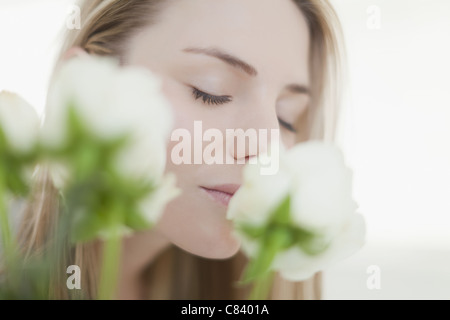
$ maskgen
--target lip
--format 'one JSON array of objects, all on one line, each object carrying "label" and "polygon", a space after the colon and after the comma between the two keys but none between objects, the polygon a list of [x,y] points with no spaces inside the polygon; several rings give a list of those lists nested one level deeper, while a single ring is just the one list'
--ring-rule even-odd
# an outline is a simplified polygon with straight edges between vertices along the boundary
[{"label": "lip", "polygon": [[236,184],[221,184],[223,185],[207,186],[201,186],[202,189],[207,192],[210,197],[217,202],[227,207],[232,197],[235,193],[240,187],[240,185]]}]

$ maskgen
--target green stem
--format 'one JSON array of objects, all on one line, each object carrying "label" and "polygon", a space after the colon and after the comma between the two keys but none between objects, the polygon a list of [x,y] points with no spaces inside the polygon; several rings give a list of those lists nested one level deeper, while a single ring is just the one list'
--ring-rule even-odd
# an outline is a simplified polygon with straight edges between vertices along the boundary
[{"label": "green stem", "polygon": [[291,239],[291,235],[283,229],[276,229],[269,232],[261,242],[262,243],[259,249],[259,252],[257,256],[251,260],[248,266],[244,275],[244,283],[263,277],[268,272],[273,261],[277,253],[286,248],[286,245],[290,243]]},{"label": "green stem", "polygon": [[7,189],[5,185],[6,178],[1,167],[0,169],[0,221],[2,240],[3,247],[5,260],[5,264],[7,268],[14,264],[15,256],[15,243],[14,239],[12,235],[10,224],[9,217],[6,204],[6,193]]},{"label": "green stem", "polygon": [[19,293],[20,271],[21,266],[18,265],[18,257],[16,249],[16,244],[11,227],[8,209],[7,211],[6,194],[7,190],[6,183],[6,177],[2,167],[0,167],[0,227],[1,239],[3,246],[3,267],[8,274],[6,287],[9,288],[5,290],[14,297],[20,297]]},{"label": "green stem", "polygon": [[123,208],[118,204],[112,206],[108,214],[110,230],[112,231],[108,238],[105,241],[103,245],[103,257],[99,288],[98,299],[101,300],[110,300],[116,298],[117,288],[119,273],[119,267],[121,251],[122,238],[119,231],[120,227],[123,223],[122,219],[123,215]]},{"label": "green stem", "polygon": [[119,261],[121,250],[121,236],[115,234],[111,237],[105,241],[103,251],[103,259],[102,266],[99,289],[98,298],[100,300],[110,300],[115,298],[117,287],[119,272]]},{"label": "green stem", "polygon": [[266,298],[270,290],[273,274],[270,270],[271,265],[277,253],[286,248],[286,247],[291,241],[291,235],[285,230],[281,228],[277,228],[268,233],[266,237],[262,242],[258,255],[249,264],[244,275],[244,283],[251,281],[254,283],[252,291],[248,299],[255,299],[260,300]]},{"label": "green stem", "polygon": [[273,281],[274,272],[270,272],[269,274],[264,277],[260,279],[255,280],[253,285],[252,290],[249,296],[249,300],[265,300],[268,298],[269,294]]}]

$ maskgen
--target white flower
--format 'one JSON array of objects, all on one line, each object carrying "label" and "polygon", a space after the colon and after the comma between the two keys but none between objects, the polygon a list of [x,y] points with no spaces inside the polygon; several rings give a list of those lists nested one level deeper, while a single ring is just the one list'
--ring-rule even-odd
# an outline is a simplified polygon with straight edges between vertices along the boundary
[{"label": "white flower", "polygon": [[[269,218],[272,212],[289,190],[289,178],[286,171],[280,171],[275,175],[260,175],[262,163],[269,163],[271,157],[279,156],[276,154],[264,153],[259,156],[256,164],[248,164],[243,171],[243,183],[239,189],[234,195],[230,201],[227,213],[227,218],[236,221],[234,222],[244,221],[254,226],[261,226],[265,224]],[[275,148],[269,148],[269,150],[278,150]]]},{"label": "white flower", "polygon": [[331,239],[329,247],[322,253],[315,255],[309,255],[297,247],[293,247],[277,255],[272,265],[272,269],[278,270],[283,278],[292,281],[298,281],[305,280],[313,276],[316,272],[324,270],[333,264],[341,260],[350,256],[356,252],[364,245],[365,231],[365,224],[362,215],[354,212],[346,221],[346,223],[342,225],[342,229],[337,232]]},{"label": "white flower", "polygon": [[[154,224],[167,203],[180,192],[175,186],[175,176],[164,175],[167,153],[167,146],[173,124],[173,109],[162,92],[162,81],[149,70],[140,67],[120,66],[116,60],[111,58],[89,56],[72,59],[62,65],[56,76],[49,92],[44,124],[42,129],[41,138],[43,145],[49,148],[58,150],[63,149],[72,138],[69,123],[69,110],[73,109],[82,126],[82,130],[99,143],[113,141],[126,135],[130,138],[127,143],[112,160],[115,169],[120,176],[133,179],[137,182],[150,182],[155,188],[150,195],[138,204],[146,221]],[[70,167],[70,159],[49,161],[50,172],[55,184],[59,188],[65,188],[73,173]]]},{"label": "white flower", "polygon": [[357,209],[357,205],[352,196],[352,172],[345,164],[344,158],[341,152],[334,144],[313,141],[306,143],[300,144],[289,150],[283,164],[287,172],[291,172],[291,187],[293,220],[298,225],[317,232],[330,233],[335,229],[339,229]]},{"label": "white flower", "polygon": [[44,125],[42,132],[42,141],[46,146],[57,147],[64,145],[68,137],[67,119],[69,107],[73,106],[85,127],[97,138],[107,141],[121,136],[126,133],[132,133],[131,142],[116,159],[117,166],[123,174],[138,177],[144,176],[153,179],[161,178],[166,162],[166,145],[173,123],[172,110],[170,105],[161,92],[161,81],[147,69],[135,67],[120,67],[116,61],[111,58],[82,57],[70,60],[63,65],[59,71],[49,93]]},{"label": "white flower", "polygon": [[21,153],[29,152],[36,144],[39,128],[39,118],[35,110],[29,104],[16,94],[4,91],[0,92],[0,129],[4,134],[8,144],[14,150]]},{"label": "white flower", "polygon": [[363,245],[365,228],[362,216],[356,213],[357,205],[352,196],[352,172],[345,164],[344,157],[337,147],[329,143],[313,141],[299,144],[288,150],[280,149],[280,167],[277,173],[271,176],[260,175],[259,165],[247,165],[244,169],[243,187],[238,190],[230,202],[228,210],[228,218],[233,220],[236,226],[235,234],[241,241],[243,251],[250,257],[258,256],[262,242],[245,233],[239,226],[244,225],[261,228],[269,228],[274,211],[289,194],[290,206],[289,215],[292,227],[304,230],[314,235],[311,244],[327,245],[325,250],[315,255],[308,254],[302,250],[300,245],[294,245],[276,255],[270,268],[280,271],[282,276],[289,280],[304,280],[334,262],[350,255]]}]

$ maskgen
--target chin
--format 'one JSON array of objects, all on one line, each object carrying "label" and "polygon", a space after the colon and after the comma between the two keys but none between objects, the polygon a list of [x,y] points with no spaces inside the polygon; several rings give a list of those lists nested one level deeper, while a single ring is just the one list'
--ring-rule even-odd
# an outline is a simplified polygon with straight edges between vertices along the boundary
[{"label": "chin", "polygon": [[239,251],[240,247],[239,243],[238,245],[235,245],[227,249],[218,251],[213,253],[209,258],[212,259],[227,259],[232,257]]},{"label": "chin", "polygon": [[212,240],[206,247],[198,248],[192,249],[194,248],[182,248],[186,251],[194,255],[200,256],[200,257],[208,259],[217,259],[219,260],[231,258],[233,256],[240,250],[240,241],[233,239],[231,239],[225,242],[223,241],[219,241],[215,243]]}]

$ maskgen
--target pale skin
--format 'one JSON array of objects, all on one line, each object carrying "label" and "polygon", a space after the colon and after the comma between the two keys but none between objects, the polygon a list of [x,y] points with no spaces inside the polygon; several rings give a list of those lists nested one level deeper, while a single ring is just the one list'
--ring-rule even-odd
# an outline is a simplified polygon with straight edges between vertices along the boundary
[{"label": "pale skin", "polygon": [[[203,120],[203,129],[216,128],[222,131],[224,136],[227,128],[279,129],[282,142],[288,149],[295,144],[295,133],[284,125],[291,124],[308,107],[309,95],[305,91],[309,86],[309,33],[305,19],[295,4],[289,0],[191,0],[174,2],[162,12],[158,23],[144,28],[130,39],[124,64],[141,66],[149,69],[163,79],[163,92],[172,104],[175,116],[175,128],[185,128],[193,132],[194,120]],[[118,297],[122,299],[135,299],[144,298],[141,278],[142,272],[162,250],[173,244],[195,255],[215,259],[224,259],[232,256],[239,250],[240,244],[232,235],[232,223],[226,219],[226,207],[213,200],[199,187],[230,183],[241,184],[243,164],[188,164],[176,165],[171,162],[170,151],[176,142],[168,141],[167,170],[176,173],[178,186],[183,192],[168,205],[157,226],[152,230],[138,234],[124,240]],[[217,105],[205,103],[202,99],[195,99],[193,87],[212,96],[229,97],[226,103]],[[244,66],[232,65],[212,54],[220,51],[246,62]],[[257,155],[248,151],[239,153],[235,150],[225,150],[224,156],[234,159],[248,159]],[[65,57],[83,54],[79,48],[72,48]],[[199,47],[210,51],[199,51]]]}]

